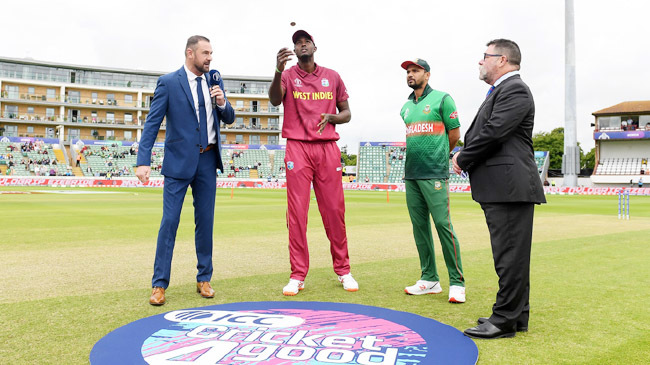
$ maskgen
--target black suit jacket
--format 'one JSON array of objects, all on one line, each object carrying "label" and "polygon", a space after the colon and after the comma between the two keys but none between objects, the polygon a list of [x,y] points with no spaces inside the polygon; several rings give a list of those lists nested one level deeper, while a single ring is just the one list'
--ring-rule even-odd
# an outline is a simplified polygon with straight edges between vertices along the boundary
[{"label": "black suit jacket", "polygon": [[513,75],[499,84],[481,106],[465,136],[464,146],[457,159],[458,165],[469,174],[473,200],[482,203],[500,203],[519,202],[546,203],[542,185],[534,158],[532,138],[535,110],[533,97],[528,87],[521,79],[519,75]]}]

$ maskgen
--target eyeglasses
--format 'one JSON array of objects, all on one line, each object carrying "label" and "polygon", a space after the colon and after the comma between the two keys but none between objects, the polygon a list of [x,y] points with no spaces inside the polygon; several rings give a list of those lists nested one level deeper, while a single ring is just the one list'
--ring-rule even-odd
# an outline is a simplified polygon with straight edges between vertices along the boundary
[{"label": "eyeglasses", "polygon": [[485,53],[483,54],[484,56],[483,60],[486,60],[486,58],[491,57],[500,57],[504,55],[500,54],[491,54]]}]

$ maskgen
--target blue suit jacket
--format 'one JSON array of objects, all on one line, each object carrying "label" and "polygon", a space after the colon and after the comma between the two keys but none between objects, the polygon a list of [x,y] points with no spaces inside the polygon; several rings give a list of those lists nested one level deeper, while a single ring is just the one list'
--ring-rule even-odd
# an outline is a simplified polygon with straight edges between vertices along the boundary
[{"label": "blue suit jacket", "polygon": [[[196,114],[191,91],[184,66],[177,71],[161,76],[158,80],[154,95],[139,144],[137,159],[138,166],[151,164],[151,152],[162,121],[166,116],[166,133],[164,150],[165,154],[161,173],[165,176],[181,179],[186,179],[192,177],[196,171],[200,153],[199,147],[200,139],[199,124]],[[221,160],[220,121],[229,124],[233,123],[235,118],[234,110],[227,99],[224,111],[217,108],[213,109],[214,125],[218,147],[205,153],[216,153],[217,167],[223,171],[223,165]],[[219,87],[224,90],[223,80],[219,79]],[[206,80],[212,81],[206,72]]]}]

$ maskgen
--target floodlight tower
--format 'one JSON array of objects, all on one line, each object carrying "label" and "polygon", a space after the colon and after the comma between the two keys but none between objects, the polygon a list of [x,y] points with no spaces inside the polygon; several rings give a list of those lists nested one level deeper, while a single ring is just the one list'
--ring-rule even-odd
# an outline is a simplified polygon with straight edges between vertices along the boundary
[{"label": "floodlight tower", "polygon": [[564,140],[564,153],[562,163],[562,172],[564,176],[563,185],[573,187],[577,186],[577,177],[579,172],[580,160],[580,155],[577,143],[576,96],[575,55],[574,13],[573,0],[565,0],[565,117]]}]

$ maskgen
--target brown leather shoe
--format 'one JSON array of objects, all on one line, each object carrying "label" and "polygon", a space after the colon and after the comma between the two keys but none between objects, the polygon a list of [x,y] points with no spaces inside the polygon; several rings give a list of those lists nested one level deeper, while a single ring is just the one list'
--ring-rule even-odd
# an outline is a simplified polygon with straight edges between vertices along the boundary
[{"label": "brown leather shoe", "polygon": [[165,304],[166,299],[165,298],[165,289],[161,287],[153,287],[149,302],[151,305],[158,306]]},{"label": "brown leather shoe", "polygon": [[213,298],[215,293],[215,292],[212,288],[209,282],[205,281],[206,282],[197,282],[197,291],[202,297],[207,298]]}]

